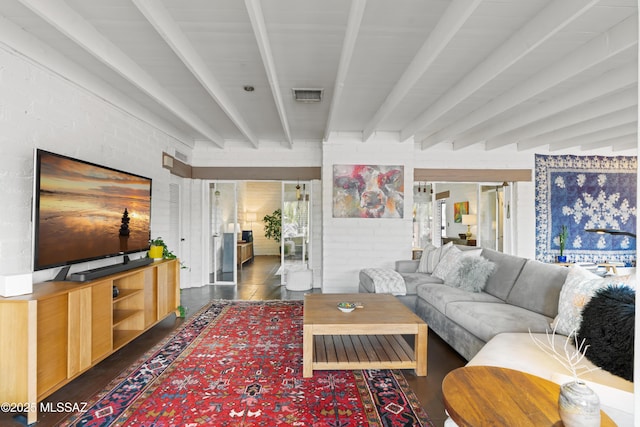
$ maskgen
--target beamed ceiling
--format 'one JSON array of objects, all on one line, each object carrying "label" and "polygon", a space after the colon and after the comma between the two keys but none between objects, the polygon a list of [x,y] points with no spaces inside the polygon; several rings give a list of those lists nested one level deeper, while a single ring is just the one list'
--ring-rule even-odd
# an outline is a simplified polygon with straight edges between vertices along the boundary
[{"label": "beamed ceiling", "polygon": [[[219,147],[242,146],[258,148],[266,142],[292,147],[301,142],[318,144],[340,131],[361,134],[364,143],[380,132],[395,132],[402,141],[412,139],[424,151],[438,144],[448,144],[456,151],[472,146],[492,151],[515,143],[520,151],[547,145],[550,150],[574,149],[578,151],[609,147],[619,151],[637,147],[638,15],[637,0],[132,0],[0,0],[0,44],[14,52],[29,57],[63,75],[57,66],[65,61],[93,78],[76,82],[117,105],[126,99],[167,126],[174,136],[190,146],[202,143]],[[294,89],[323,89],[321,102],[298,102],[292,97]]]}]

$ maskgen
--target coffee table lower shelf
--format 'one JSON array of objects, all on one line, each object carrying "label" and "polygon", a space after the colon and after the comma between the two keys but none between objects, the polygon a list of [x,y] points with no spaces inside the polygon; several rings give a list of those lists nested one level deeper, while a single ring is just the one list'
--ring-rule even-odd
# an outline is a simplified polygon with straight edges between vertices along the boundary
[{"label": "coffee table lower shelf", "polygon": [[416,369],[416,362],[413,349],[401,335],[317,335],[313,337],[314,342],[312,370],[353,369]]}]

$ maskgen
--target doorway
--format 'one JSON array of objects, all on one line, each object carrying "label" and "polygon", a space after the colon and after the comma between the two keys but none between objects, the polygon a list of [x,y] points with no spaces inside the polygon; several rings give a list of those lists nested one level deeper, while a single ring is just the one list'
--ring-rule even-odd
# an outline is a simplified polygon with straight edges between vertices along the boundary
[{"label": "doorway", "polygon": [[236,284],[245,277],[251,277],[251,270],[254,266],[256,258],[260,259],[259,266],[274,265],[282,285],[286,285],[288,272],[308,269],[311,250],[310,240],[311,222],[311,182],[269,181],[211,181],[206,183],[206,193],[208,197],[208,218],[206,226],[211,237],[205,255],[209,266],[208,273],[208,284]]}]

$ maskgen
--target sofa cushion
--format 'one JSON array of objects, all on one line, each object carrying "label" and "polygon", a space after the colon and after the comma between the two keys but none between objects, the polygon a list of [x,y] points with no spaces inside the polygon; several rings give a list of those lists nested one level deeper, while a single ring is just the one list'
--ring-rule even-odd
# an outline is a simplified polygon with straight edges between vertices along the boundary
[{"label": "sofa cushion", "polygon": [[461,301],[447,304],[445,315],[467,330],[472,334],[486,342],[498,334],[504,332],[543,332],[547,330],[551,318],[519,307],[503,303],[485,303]]},{"label": "sofa cushion", "polygon": [[605,370],[633,382],[634,363],[633,356],[635,321],[635,291],[627,286],[616,286],[610,285],[602,289],[598,290],[582,311],[582,320],[578,333],[578,342],[584,341],[588,348],[585,355],[591,362]]},{"label": "sofa cushion", "polygon": [[[545,344],[550,338],[558,352],[563,352],[567,336],[547,334],[543,332],[534,334],[524,333],[503,333],[496,336],[492,339],[469,361],[468,366],[484,365],[489,366],[500,366],[523,371],[549,380],[554,372],[570,374],[568,370],[558,361],[547,354],[534,342],[534,338]],[[579,378],[633,393],[634,389],[634,384],[600,369],[583,358],[582,364],[593,370],[581,374]],[[570,349],[574,348],[573,344],[569,343]]]},{"label": "sofa cushion", "polygon": [[429,253],[430,253],[438,249],[437,247],[430,243],[428,243],[423,249],[420,257],[418,266],[416,272],[423,273],[430,273],[429,268]]},{"label": "sofa cushion", "polygon": [[[426,273],[431,274],[434,270],[440,261],[453,246],[452,241],[446,244],[435,249],[431,250],[426,254],[426,259],[424,252],[420,261],[417,272]],[[424,263],[423,258],[425,258]]]},{"label": "sofa cushion", "polygon": [[488,278],[495,268],[496,264],[480,256],[470,256],[468,257],[462,256],[459,260],[456,268],[451,271],[445,279],[445,284],[471,292],[481,292],[486,285]]},{"label": "sofa cushion", "polygon": [[401,273],[401,275],[405,281],[407,295],[413,295],[417,293],[418,286],[423,284],[430,283],[442,284],[444,282],[442,280],[431,275],[422,273]]},{"label": "sofa cushion", "polygon": [[570,267],[564,284],[560,292],[558,306],[558,313],[550,326],[557,332],[564,335],[569,335],[577,332],[582,319],[582,311],[584,307],[590,300],[598,289],[604,288],[611,283],[618,283],[622,284],[622,280],[615,276],[603,278],[595,274],[576,264]]},{"label": "sofa cushion", "polygon": [[449,273],[451,271],[455,268],[457,268],[458,261],[462,255],[462,251],[455,246],[454,246],[449,249],[436,266],[433,271],[432,275],[442,280],[444,280]]},{"label": "sofa cushion", "polygon": [[482,252],[482,256],[492,262],[496,263],[496,267],[494,271],[488,279],[484,291],[501,299],[506,300],[516,280],[520,274],[527,260],[527,259],[506,254],[493,250],[485,248]]},{"label": "sofa cushion", "polygon": [[447,305],[453,302],[461,301],[478,302],[485,302],[502,303],[502,301],[491,295],[484,293],[474,293],[442,284],[425,284],[418,286],[417,292],[418,297],[423,299],[434,307],[443,314],[447,314]]},{"label": "sofa cushion", "polygon": [[528,260],[524,266],[520,274],[506,300],[507,303],[531,310],[549,317],[555,317],[558,312],[558,303],[560,292],[567,276],[569,269],[565,267],[552,264],[547,264],[534,260]]}]

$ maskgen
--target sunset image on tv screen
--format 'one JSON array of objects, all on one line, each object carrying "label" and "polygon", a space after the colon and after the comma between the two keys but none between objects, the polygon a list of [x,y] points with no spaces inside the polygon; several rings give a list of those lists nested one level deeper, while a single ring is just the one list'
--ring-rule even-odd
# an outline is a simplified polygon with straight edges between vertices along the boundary
[{"label": "sunset image on tv screen", "polygon": [[42,152],[40,158],[38,224],[36,250],[36,267],[59,265],[79,260],[84,260],[148,249],[150,219],[151,187],[150,179]]}]

